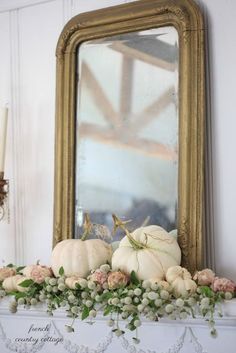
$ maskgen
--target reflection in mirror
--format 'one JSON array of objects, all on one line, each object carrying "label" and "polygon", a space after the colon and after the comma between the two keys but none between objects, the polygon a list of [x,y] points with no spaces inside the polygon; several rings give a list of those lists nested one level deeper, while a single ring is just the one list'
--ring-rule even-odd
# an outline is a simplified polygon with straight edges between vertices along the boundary
[{"label": "reflection in mirror", "polygon": [[79,236],[85,212],[89,213],[93,223],[106,224],[111,230],[112,224],[112,212],[124,220],[131,219],[130,229],[140,226],[144,222],[148,224],[157,224],[169,231],[177,227],[178,167],[178,34],[174,27],[164,27],[88,41],[81,44],[78,50],[77,69],[79,78],[77,90],[76,177],[76,213],[75,235]]}]

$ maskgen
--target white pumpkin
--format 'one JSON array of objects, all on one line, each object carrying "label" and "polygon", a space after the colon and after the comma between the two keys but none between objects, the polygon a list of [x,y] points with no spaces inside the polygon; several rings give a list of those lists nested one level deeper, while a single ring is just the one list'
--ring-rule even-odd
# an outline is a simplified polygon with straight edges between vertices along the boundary
[{"label": "white pumpkin", "polygon": [[184,268],[180,266],[175,266],[168,269],[166,275],[166,280],[171,284],[173,291],[174,295],[177,297],[181,296],[186,297],[190,294],[196,293],[195,292],[197,288],[197,287],[196,283],[192,280],[192,277],[190,273]]},{"label": "white pumpkin", "polygon": [[3,281],[2,286],[5,290],[7,292],[17,291],[22,292],[26,291],[29,288],[21,287],[19,284],[25,280],[28,279],[24,276],[20,275],[16,275],[7,278]]},{"label": "white pumpkin", "polygon": [[73,277],[69,277],[65,279],[65,283],[68,288],[71,289],[76,289],[76,284],[80,283],[79,282],[79,280],[80,278],[76,276],[71,276]]},{"label": "white pumpkin", "polygon": [[126,235],[120,242],[119,248],[113,253],[112,260],[112,270],[120,270],[127,273],[135,271],[139,279],[143,280],[153,278],[163,279],[168,268],[172,266],[179,265],[181,261],[181,251],[176,239],[161,227],[156,225],[149,225],[151,226],[141,227],[135,230],[130,236]]},{"label": "white pumpkin", "polygon": [[59,276],[59,271],[60,267],[64,267],[64,273],[66,277],[77,276],[82,278],[86,278],[92,270],[95,270],[103,264],[111,261],[112,252],[112,248],[109,244],[102,240],[98,239],[83,240],[77,239],[70,239],[59,242],[52,251],[51,265],[53,272],[55,276]]},{"label": "white pumpkin", "polygon": [[150,285],[154,284],[158,284],[158,285],[161,289],[168,290],[166,291],[171,292],[171,286],[167,281],[157,278],[151,278],[147,280],[152,284]]}]

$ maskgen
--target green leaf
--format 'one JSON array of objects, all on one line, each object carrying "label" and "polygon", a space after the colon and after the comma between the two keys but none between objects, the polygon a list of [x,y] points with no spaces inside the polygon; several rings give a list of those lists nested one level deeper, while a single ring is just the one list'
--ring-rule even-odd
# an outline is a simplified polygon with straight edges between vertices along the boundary
[{"label": "green leaf", "polygon": [[200,287],[201,293],[202,294],[203,294],[207,297],[212,297],[214,294],[213,290],[209,287],[207,286],[202,286]]},{"label": "green leaf", "polygon": [[15,266],[11,263],[6,266],[6,267],[13,268]]},{"label": "green leaf", "polygon": [[77,289],[81,290],[82,289],[79,283],[76,283],[75,285],[76,289]]},{"label": "green leaf", "polygon": [[16,270],[17,272],[21,272],[25,267],[26,266],[19,266],[21,267],[17,267]]},{"label": "green leaf", "polygon": [[211,336],[214,338],[218,337],[217,336],[217,332],[215,328],[213,328],[210,332]]},{"label": "green leaf", "polygon": [[131,331],[137,330],[136,329],[136,328],[133,324],[129,329]]},{"label": "green leaf", "polygon": [[104,316],[106,316],[110,314],[111,310],[111,308],[113,307],[109,306],[107,307],[106,307],[103,313]]},{"label": "green leaf", "polygon": [[81,320],[82,318],[82,320],[86,319],[89,315],[89,308],[85,306],[82,312]]},{"label": "green leaf", "polygon": [[132,271],[130,276],[131,282],[132,283],[135,285],[139,285],[140,283],[140,282],[135,272],[136,271]]},{"label": "green leaf", "polygon": [[53,300],[55,304],[59,309],[60,305],[60,298],[56,297],[57,298],[53,298]]},{"label": "green leaf", "polygon": [[73,327],[68,325],[65,325],[66,329],[68,333],[73,332],[75,331]]},{"label": "green leaf", "polygon": [[107,300],[113,297],[113,294],[110,292],[106,292],[108,293],[104,293],[101,295],[101,299],[103,300]]},{"label": "green leaf", "polygon": [[135,337],[132,338],[135,343],[138,344],[140,343],[140,339],[139,339]]},{"label": "green leaf", "polygon": [[190,313],[191,311],[192,318],[196,318],[194,311],[191,307],[190,309]]},{"label": "green leaf", "polygon": [[140,318],[136,315],[133,315],[133,317],[131,321],[130,322],[131,325],[133,325],[135,320],[139,319]]},{"label": "green leaf", "polygon": [[11,291],[7,293],[7,295],[14,296],[18,294],[20,292],[16,291]]},{"label": "green leaf", "polygon": [[62,276],[64,275],[64,268],[61,266],[59,270],[59,275]]},{"label": "green leaf", "polygon": [[28,295],[27,294],[23,292],[17,292],[15,295],[15,299],[24,298]]},{"label": "green leaf", "polygon": [[26,288],[32,285],[34,282],[32,279],[27,279],[22,282],[18,284],[20,286]]},{"label": "green leaf", "polygon": [[34,285],[37,285],[35,284],[35,282],[33,286],[30,286],[27,292],[28,295],[33,297],[34,295],[38,293],[38,287]]}]

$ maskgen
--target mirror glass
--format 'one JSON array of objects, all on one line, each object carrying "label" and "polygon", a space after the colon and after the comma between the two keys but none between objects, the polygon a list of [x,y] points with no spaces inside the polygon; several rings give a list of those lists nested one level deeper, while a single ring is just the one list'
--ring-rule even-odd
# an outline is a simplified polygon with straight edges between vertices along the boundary
[{"label": "mirror glass", "polygon": [[75,237],[79,236],[85,212],[88,212],[93,223],[106,225],[112,229],[112,213],[125,220],[131,220],[130,229],[146,224],[157,224],[169,231],[177,228],[178,170],[178,66],[178,57],[179,51],[177,30],[171,26],[123,34],[85,42],[79,46],[77,54],[77,71],[78,75],[77,88],[76,141],[76,172]]}]

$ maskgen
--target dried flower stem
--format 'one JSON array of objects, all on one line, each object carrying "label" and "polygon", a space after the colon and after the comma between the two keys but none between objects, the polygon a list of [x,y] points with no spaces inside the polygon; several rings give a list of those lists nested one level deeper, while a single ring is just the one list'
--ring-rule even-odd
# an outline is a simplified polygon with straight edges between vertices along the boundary
[{"label": "dried flower stem", "polygon": [[132,237],[130,232],[128,230],[125,225],[128,222],[122,222],[117,216],[113,214],[112,217],[113,217],[114,225],[114,229],[120,228],[125,231],[125,233],[127,237],[128,238],[130,243],[134,249],[139,250],[147,248],[147,246],[146,246],[140,242],[136,240]]}]

